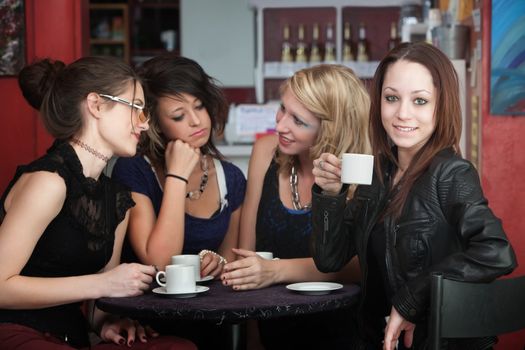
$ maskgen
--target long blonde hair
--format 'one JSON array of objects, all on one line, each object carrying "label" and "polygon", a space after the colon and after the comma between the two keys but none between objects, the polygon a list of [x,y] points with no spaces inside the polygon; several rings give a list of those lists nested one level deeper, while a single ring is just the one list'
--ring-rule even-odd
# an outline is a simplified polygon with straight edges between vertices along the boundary
[{"label": "long blonde hair", "polygon": [[[321,120],[320,126],[315,143],[310,150],[310,157],[312,161],[326,151],[340,157],[345,153],[360,153],[371,154],[371,149],[368,132],[370,99],[363,84],[350,68],[340,65],[321,64],[316,66],[304,69],[297,72],[283,83],[281,87],[281,95],[289,88],[299,102],[314,115]],[[295,157],[278,153],[276,158],[280,172],[288,173],[293,163],[298,161]]]}]

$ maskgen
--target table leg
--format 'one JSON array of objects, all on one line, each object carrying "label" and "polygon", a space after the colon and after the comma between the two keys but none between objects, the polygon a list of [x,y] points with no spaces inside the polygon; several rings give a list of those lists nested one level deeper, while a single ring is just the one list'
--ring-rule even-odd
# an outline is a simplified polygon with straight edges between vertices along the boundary
[{"label": "table leg", "polygon": [[230,341],[229,348],[232,350],[245,350],[246,348],[245,337],[246,333],[245,324],[231,324],[230,327]]}]

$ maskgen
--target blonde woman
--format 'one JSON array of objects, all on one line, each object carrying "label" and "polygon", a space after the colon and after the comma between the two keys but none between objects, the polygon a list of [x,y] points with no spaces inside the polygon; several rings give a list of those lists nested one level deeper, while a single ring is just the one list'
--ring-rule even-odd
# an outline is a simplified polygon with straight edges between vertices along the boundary
[{"label": "blonde woman", "polygon": [[[313,160],[326,151],[341,156],[344,152],[369,153],[368,126],[369,97],[362,83],[349,68],[338,65],[320,65],[297,72],[281,86],[281,105],[276,117],[276,134],[258,140],[254,145],[249,166],[247,190],[241,220],[240,249],[233,249],[240,259],[226,264],[221,278],[224,284],[238,290],[262,288],[276,283],[314,281],[354,281],[359,279],[358,266],[351,261],[342,272],[326,274],[318,271],[309,252],[310,235],[312,231],[310,206],[311,198]],[[272,348],[272,341],[282,342],[286,334],[293,334],[295,329],[302,337],[294,336],[286,337],[296,346],[299,340],[306,342],[304,346],[313,347],[312,339],[307,339],[308,327],[316,328],[316,341],[325,348],[330,340],[333,349],[349,330],[334,335],[333,325],[338,318],[332,315],[329,323],[322,319],[316,321],[304,319],[304,324],[292,326],[287,322],[278,322],[274,327],[260,321],[262,340],[266,348]],[[280,260],[264,260],[255,254],[255,251],[271,251]],[[329,326],[333,331],[326,333],[320,332],[319,327]],[[322,334],[326,334],[331,340],[323,339]],[[353,188],[347,194],[351,197]]]}]

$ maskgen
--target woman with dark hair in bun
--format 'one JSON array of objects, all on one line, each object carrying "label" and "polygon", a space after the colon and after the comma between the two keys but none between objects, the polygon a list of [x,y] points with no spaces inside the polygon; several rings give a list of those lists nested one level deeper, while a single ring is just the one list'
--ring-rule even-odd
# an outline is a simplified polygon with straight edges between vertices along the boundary
[{"label": "woman with dark hair in bun", "polygon": [[132,320],[112,317],[95,308],[88,312],[87,320],[81,310],[81,302],[102,297],[119,297],[139,295],[149,288],[155,267],[138,264],[119,264],[122,244],[127,226],[129,209],[134,205],[129,192],[109,179],[102,172],[113,155],[127,157],[135,154],[141,132],[148,130],[148,118],[144,111],[144,95],[140,80],[129,66],[115,59],[86,57],[65,66],[62,62],[45,59],[25,67],[19,74],[19,85],[27,101],[40,112],[46,129],[57,140],[43,157],[19,168],[0,200],[0,349],[68,349],[89,347],[88,322],[104,342],[92,348],[108,349],[125,344],[135,349],[195,349],[194,345],[186,340],[173,337],[151,338],[157,336],[156,332]]}]

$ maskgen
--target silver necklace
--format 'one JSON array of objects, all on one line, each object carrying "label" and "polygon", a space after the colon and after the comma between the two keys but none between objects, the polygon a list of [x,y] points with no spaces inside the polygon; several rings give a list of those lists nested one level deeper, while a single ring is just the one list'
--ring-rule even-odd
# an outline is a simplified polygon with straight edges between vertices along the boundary
[{"label": "silver necklace", "polygon": [[87,151],[96,157],[107,163],[109,162],[110,158],[102,154],[96,150],[91,147],[80,140],[75,138],[72,138],[71,141],[79,146],[83,149]]},{"label": "silver necklace", "polygon": [[203,173],[201,177],[201,181],[200,184],[199,189],[193,191],[187,192],[186,197],[190,199],[191,200],[197,200],[200,198],[206,187],[208,182],[208,166],[207,159],[206,155],[203,155],[200,162]]},{"label": "silver necklace", "polygon": [[303,206],[301,205],[299,196],[298,187],[298,179],[297,170],[296,170],[294,165],[292,165],[291,170],[290,178],[290,182],[292,197],[292,203],[295,210],[309,210],[311,207],[311,203],[309,203]]}]

